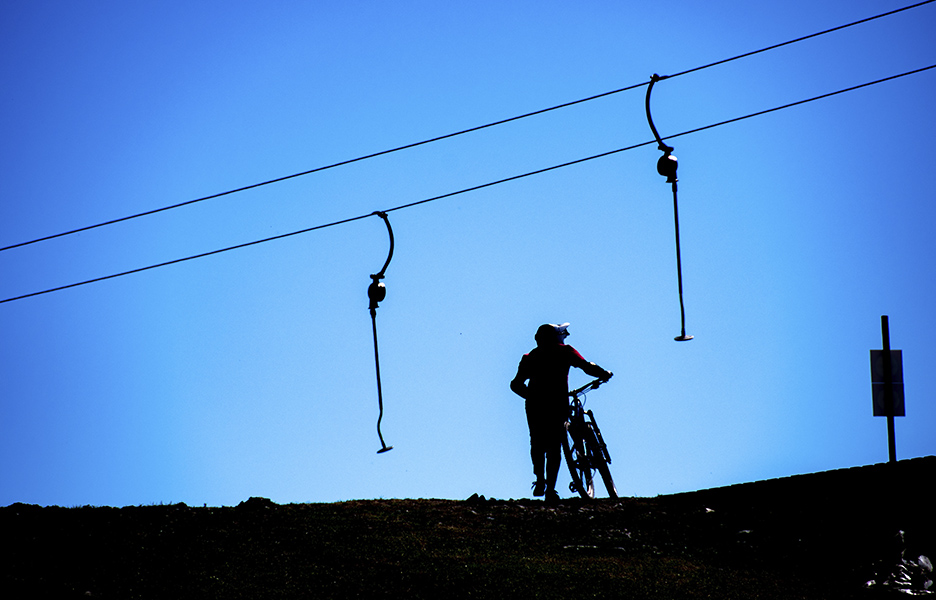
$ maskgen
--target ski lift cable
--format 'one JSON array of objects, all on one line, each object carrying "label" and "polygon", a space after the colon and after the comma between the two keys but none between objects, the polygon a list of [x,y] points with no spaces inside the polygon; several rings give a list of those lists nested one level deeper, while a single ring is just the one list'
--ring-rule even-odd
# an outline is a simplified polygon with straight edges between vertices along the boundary
[{"label": "ski lift cable", "polygon": [[[182,202],[113,219],[1,247],[1,252],[139,218],[273,184],[315,173],[440,141],[568,107],[642,87],[652,83],[647,81],[515,116],[424,140],[372,153],[295,173]],[[804,36],[682,71],[668,76],[671,78],[696,72],[828,34],[932,3],[936,0],[925,0],[920,2]]]},{"label": "ski lift cable", "polygon": [[[373,212],[333,222],[215,250],[75,283],[56,287],[0,300],[0,304],[28,298],[59,291],[188,261],[294,236],[363,219],[372,216]],[[439,200],[536,175],[624,152],[655,143],[657,139],[640,143],[513,176],[386,209],[382,212],[389,213],[425,204]],[[664,139],[672,139],[692,134],[819,100],[934,69],[936,64],[828,93],[689,130],[668,136]]]}]

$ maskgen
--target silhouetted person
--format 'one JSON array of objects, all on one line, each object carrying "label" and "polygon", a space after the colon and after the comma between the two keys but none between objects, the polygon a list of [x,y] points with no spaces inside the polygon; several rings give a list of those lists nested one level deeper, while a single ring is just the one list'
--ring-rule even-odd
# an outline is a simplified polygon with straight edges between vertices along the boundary
[{"label": "silhouetted person", "polygon": [[613,374],[592,363],[587,361],[571,346],[563,343],[568,334],[566,323],[562,325],[545,324],[540,326],[535,335],[537,347],[522,357],[515,377],[510,384],[511,390],[525,399],[525,408],[530,433],[531,457],[536,480],[533,485],[533,496],[545,496],[548,503],[559,500],[555,487],[561,460],[561,442],[565,433],[564,424],[569,415],[568,382],[569,369],[574,366],[593,376],[607,381]]}]

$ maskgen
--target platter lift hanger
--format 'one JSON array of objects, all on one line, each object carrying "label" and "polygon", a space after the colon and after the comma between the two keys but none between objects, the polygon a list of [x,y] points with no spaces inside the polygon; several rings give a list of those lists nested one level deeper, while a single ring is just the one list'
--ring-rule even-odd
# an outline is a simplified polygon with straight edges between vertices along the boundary
[{"label": "platter lift hanger", "polygon": [[666,78],[653,73],[647,91],[645,105],[648,122],[658,144],[658,148],[663,152],[657,163],[657,170],[659,174],[667,178],[666,182],[672,185],[675,230],[678,288],[681,318],[681,332],[679,336],[675,337],[675,341],[687,341],[692,340],[693,336],[686,333],[682,278],[677,193],[677,159],[672,154],[674,148],[664,144],[653,122],[650,109],[650,98],[653,85],[658,81]]},{"label": "platter lift hanger", "polygon": [[379,412],[377,423],[377,430],[381,445],[381,449],[377,451],[378,455],[389,451],[394,448],[385,444],[381,431],[381,423],[383,416],[383,407],[376,320],[376,310],[380,301],[384,300],[386,296],[386,286],[381,282],[393,256],[394,246],[394,238],[392,229],[386,212],[377,211],[372,214],[378,216],[385,222],[388,231],[390,244],[388,257],[381,270],[376,274],[370,274],[372,281],[367,290],[368,297],[370,301],[369,310],[371,316],[373,333]]}]

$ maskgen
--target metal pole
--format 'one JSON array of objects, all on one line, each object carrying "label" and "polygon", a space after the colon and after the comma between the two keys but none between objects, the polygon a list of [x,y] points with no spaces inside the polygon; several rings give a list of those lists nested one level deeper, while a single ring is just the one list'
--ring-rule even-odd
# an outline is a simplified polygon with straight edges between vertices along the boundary
[{"label": "metal pole", "polygon": [[381,424],[383,413],[382,390],[380,372],[376,320],[376,308],[370,308],[370,312],[372,319],[376,373],[378,395],[379,413],[377,424],[377,430],[381,445],[381,449],[376,453],[383,453],[392,450],[392,446],[387,446],[384,441],[381,431]]},{"label": "metal pole", "polygon": [[896,452],[895,429],[894,411],[895,413],[892,375],[891,352],[890,347],[888,315],[881,315],[882,333],[884,382],[885,382],[884,393],[885,412],[887,417],[888,435],[889,463],[897,463]]},{"label": "metal pole", "polygon": [[677,182],[674,180],[672,184],[674,211],[675,234],[678,283],[678,290],[681,318],[681,335],[673,339],[677,341],[688,341],[694,337],[690,335],[686,335],[684,302],[683,297],[683,289],[681,269],[680,239],[677,197]]}]

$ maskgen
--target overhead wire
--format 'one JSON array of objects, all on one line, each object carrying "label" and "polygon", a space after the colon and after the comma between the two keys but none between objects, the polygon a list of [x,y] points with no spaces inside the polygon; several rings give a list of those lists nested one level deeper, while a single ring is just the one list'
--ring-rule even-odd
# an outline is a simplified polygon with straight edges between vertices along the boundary
[{"label": "overhead wire", "polygon": [[[373,216],[374,212],[365,214],[232,246],[109,275],[0,300],[0,304],[60,291],[184,262],[261,244],[352,222]],[[656,143],[655,139],[644,142],[520,174],[386,209],[380,212],[388,213],[418,206],[459,195],[602,158]],[[688,135],[823,99],[912,75],[936,68],[936,63],[929,66],[894,75],[798,101],[670,135],[664,139],[671,139]]]},{"label": "overhead wire", "polygon": [[704,65],[670,75],[667,78],[677,77],[723,64],[796,43],[861,24],[892,15],[928,4],[932,3],[936,0],[926,0],[915,4],[896,9],[876,15],[794,39],[760,49]]},{"label": "overhead wire", "polygon": [[459,131],[373,153],[288,175],[167,206],[138,213],[26,241],[17,243],[0,248],[0,252],[62,237],[142,217],[249,190],[335,168],[421,146],[530,117],[641,87],[648,84],[644,82],[561,104]]},{"label": "overhead wire", "polygon": [[[576,105],[649,85],[650,81],[646,81],[538,110],[420,141],[368,154],[303,171],[162,207],[69,230],[13,244],[0,248],[1,252],[139,218],[273,184],[405,150],[410,149],[519,120]],[[669,75],[668,78],[689,74],[824,35],[932,3],[936,0],[925,0],[917,3],[773,45]]]}]

